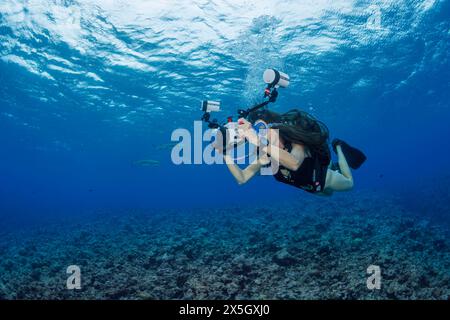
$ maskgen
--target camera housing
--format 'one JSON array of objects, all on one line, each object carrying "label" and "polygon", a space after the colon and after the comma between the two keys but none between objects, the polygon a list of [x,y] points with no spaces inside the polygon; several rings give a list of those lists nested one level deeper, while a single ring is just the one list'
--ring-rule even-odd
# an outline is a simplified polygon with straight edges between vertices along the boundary
[{"label": "camera housing", "polygon": [[229,122],[224,125],[216,129],[217,130],[214,135],[215,142],[221,147],[224,152],[231,150],[239,146],[244,143],[245,143],[245,139],[240,136],[238,132],[238,122]]}]

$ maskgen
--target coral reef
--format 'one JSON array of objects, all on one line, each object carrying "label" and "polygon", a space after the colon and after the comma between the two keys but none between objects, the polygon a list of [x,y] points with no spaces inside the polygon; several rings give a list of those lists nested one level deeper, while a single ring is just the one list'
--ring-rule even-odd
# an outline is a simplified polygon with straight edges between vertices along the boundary
[{"label": "coral reef", "polygon": [[[74,221],[55,222],[33,230],[6,232],[0,235],[0,299],[450,299],[450,242],[445,229],[424,219],[409,215],[393,200],[379,196],[353,193],[328,199],[308,197],[267,206],[247,206],[191,210],[132,210],[125,212],[99,212]],[[81,290],[68,290],[66,286],[68,265],[78,265],[81,270]],[[381,290],[369,290],[366,285],[368,275],[366,271],[369,265],[379,265],[381,269]]]}]

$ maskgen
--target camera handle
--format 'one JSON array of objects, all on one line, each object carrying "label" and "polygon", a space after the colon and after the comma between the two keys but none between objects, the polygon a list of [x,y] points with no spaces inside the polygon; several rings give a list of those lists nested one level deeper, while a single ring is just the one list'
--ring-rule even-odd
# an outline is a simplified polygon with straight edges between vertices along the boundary
[{"label": "camera handle", "polygon": [[210,120],[210,116],[211,114],[209,112],[205,112],[200,120],[208,123],[208,127],[211,129],[216,129],[220,127],[220,125],[218,123],[217,119]]}]

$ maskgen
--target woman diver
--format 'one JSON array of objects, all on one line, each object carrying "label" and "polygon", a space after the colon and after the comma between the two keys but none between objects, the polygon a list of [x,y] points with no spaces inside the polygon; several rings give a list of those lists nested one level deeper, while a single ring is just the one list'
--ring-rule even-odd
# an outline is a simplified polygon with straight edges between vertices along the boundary
[{"label": "woman diver", "polygon": [[[280,114],[264,109],[252,112],[248,116],[248,121],[243,118],[239,119],[238,134],[252,144],[258,148],[259,157],[244,169],[235,164],[232,157],[225,151],[224,155],[225,161],[230,171],[239,184],[244,184],[257,174],[262,167],[270,166],[270,162],[274,161],[279,164],[277,172],[273,172],[275,179],[279,181],[318,195],[330,195],[335,191],[344,191],[351,190],[354,184],[350,168],[358,169],[366,159],[364,154],[341,140],[333,139],[332,146],[338,158],[338,164],[332,164],[330,152],[328,145],[329,132],[326,126],[306,112],[295,110]],[[264,146],[252,124],[262,123],[267,129],[267,141]]]}]

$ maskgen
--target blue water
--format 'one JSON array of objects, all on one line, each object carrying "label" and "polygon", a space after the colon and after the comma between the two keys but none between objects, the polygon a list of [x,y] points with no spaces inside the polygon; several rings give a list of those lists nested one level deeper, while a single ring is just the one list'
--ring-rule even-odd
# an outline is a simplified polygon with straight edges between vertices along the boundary
[{"label": "blue water", "polygon": [[[416,180],[437,180],[449,173],[448,160],[450,66],[449,1],[332,1],[279,3],[272,1],[259,3],[250,11],[251,4],[229,1],[193,1],[180,5],[119,1],[2,1],[0,8],[0,106],[0,139],[1,213],[15,216],[53,211],[63,212],[100,208],[198,206],[265,199],[305,196],[300,192],[276,183],[270,178],[259,178],[242,187],[238,187],[224,166],[174,166],[170,160],[170,148],[156,148],[170,141],[170,133],[177,128],[193,129],[193,121],[200,118],[199,104],[202,99],[222,100],[224,117],[259,100],[263,89],[262,72],[270,66],[288,72],[292,80],[288,89],[282,89],[274,110],[283,112],[295,107],[309,111],[328,125],[332,136],[345,139],[364,150],[370,160],[355,174],[356,188],[381,189],[415,188]],[[134,166],[133,161],[153,158],[161,163],[156,167]],[[367,21],[380,11],[380,26],[370,27]]]},{"label": "blue water", "polygon": [[[200,101],[204,99],[220,100],[224,110],[217,116],[221,119],[261,100],[264,87],[261,75],[266,68],[276,68],[291,75],[289,88],[280,89],[279,100],[269,108],[279,112],[299,108],[309,112],[327,124],[333,137],[342,138],[366,152],[369,160],[354,173],[355,191],[399,196],[400,202],[412,211],[434,215],[426,209],[437,202],[433,196],[440,189],[440,218],[446,215],[450,177],[449,157],[450,115],[450,0],[349,1],[228,1],[60,0],[1,0],[0,7],[0,216],[3,225],[20,226],[57,217],[71,217],[99,210],[124,211],[131,209],[185,208],[196,210],[243,204],[262,204],[307,199],[320,205],[322,199],[277,182],[272,177],[257,177],[244,186],[238,186],[224,165],[173,165],[170,155],[171,132],[179,127],[193,130],[193,121],[201,118]],[[135,163],[140,160],[155,160],[159,165],[143,166]],[[337,193],[334,197],[338,202],[344,196]]]}]

